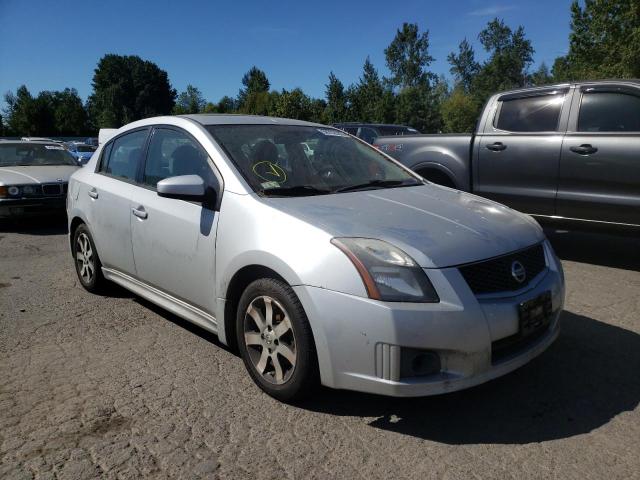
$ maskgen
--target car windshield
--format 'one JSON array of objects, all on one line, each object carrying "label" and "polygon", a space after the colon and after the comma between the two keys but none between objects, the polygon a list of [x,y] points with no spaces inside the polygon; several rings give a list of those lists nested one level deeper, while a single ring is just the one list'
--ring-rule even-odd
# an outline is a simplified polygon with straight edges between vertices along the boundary
[{"label": "car windshield", "polygon": [[11,143],[9,144],[0,144],[0,167],[13,166],[29,166],[52,165],[77,165],[76,161],[70,153],[66,151],[62,145],[52,144],[27,144]]},{"label": "car windshield", "polygon": [[349,191],[421,185],[422,181],[388,159],[375,149],[334,128],[326,127],[276,125],[216,125],[207,127],[218,143],[222,146],[241,173],[255,191],[262,195],[279,196],[299,196],[334,193]]}]

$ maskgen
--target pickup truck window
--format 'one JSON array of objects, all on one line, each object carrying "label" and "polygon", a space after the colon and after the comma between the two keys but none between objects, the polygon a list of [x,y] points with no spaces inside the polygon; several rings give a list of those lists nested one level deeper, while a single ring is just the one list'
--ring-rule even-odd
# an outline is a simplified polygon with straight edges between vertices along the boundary
[{"label": "pickup truck window", "polygon": [[503,101],[502,100],[494,126],[498,129],[514,132],[542,132],[555,131],[557,128],[561,109],[564,98],[564,94],[517,98]]},{"label": "pickup truck window", "polygon": [[577,130],[581,132],[640,132],[640,97],[624,93],[604,92],[585,92],[582,97]]}]

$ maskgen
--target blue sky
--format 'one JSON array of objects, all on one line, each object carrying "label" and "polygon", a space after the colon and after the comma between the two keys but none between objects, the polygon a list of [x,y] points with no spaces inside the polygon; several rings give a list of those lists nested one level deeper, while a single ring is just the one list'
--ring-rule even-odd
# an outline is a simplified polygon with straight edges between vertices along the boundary
[{"label": "blue sky", "polygon": [[365,59],[368,55],[382,74],[387,72],[383,52],[403,22],[417,23],[421,30],[429,29],[432,55],[436,58],[431,70],[449,75],[446,57],[465,37],[474,43],[479,59],[483,56],[476,34],[496,15],[513,28],[523,25],[536,50],[534,58],[536,65],[543,61],[551,66],[555,57],[567,53],[571,0],[508,1],[476,0],[329,1],[319,2],[285,1],[232,1],[158,0],[146,2],[134,0],[0,0],[0,94],[26,83],[32,93],[74,87],[84,99],[91,93],[91,81],[97,61],[104,53],[135,54],[155,62],[167,72],[174,88],[181,92],[190,83],[198,87],[208,100],[216,101],[225,94],[236,96],[243,74],[254,64],[265,71],[274,89],[301,87],[308,94],[322,98],[328,73],[332,71],[347,85],[358,80]]}]

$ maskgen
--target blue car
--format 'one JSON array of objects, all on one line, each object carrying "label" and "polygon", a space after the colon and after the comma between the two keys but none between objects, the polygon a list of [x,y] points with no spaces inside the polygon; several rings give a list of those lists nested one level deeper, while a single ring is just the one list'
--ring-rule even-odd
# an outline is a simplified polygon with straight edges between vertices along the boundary
[{"label": "blue car", "polygon": [[95,151],[97,147],[91,145],[80,143],[71,143],[67,145],[67,149],[76,160],[78,165],[82,166],[86,164],[90,159]]}]

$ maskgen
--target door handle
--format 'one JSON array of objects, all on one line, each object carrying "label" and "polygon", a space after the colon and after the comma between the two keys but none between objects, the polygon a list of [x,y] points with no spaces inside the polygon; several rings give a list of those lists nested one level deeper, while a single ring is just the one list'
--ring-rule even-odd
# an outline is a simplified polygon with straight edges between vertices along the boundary
[{"label": "door handle", "polygon": [[589,144],[583,144],[579,146],[574,146],[570,147],[570,150],[575,153],[582,155],[587,155],[595,153],[599,150],[598,149]]},{"label": "door handle", "polygon": [[506,149],[508,147],[507,146],[500,142],[494,142],[496,143],[486,145],[486,148],[492,151],[502,151]]},{"label": "door handle", "polygon": [[99,195],[96,189],[94,188],[93,188],[89,190],[88,193],[89,196],[94,199],[97,199]]},{"label": "door handle", "polygon": [[143,206],[140,206],[136,208],[132,208],[132,212],[134,216],[139,217],[137,218],[145,219],[148,217],[148,213],[145,210]]}]

